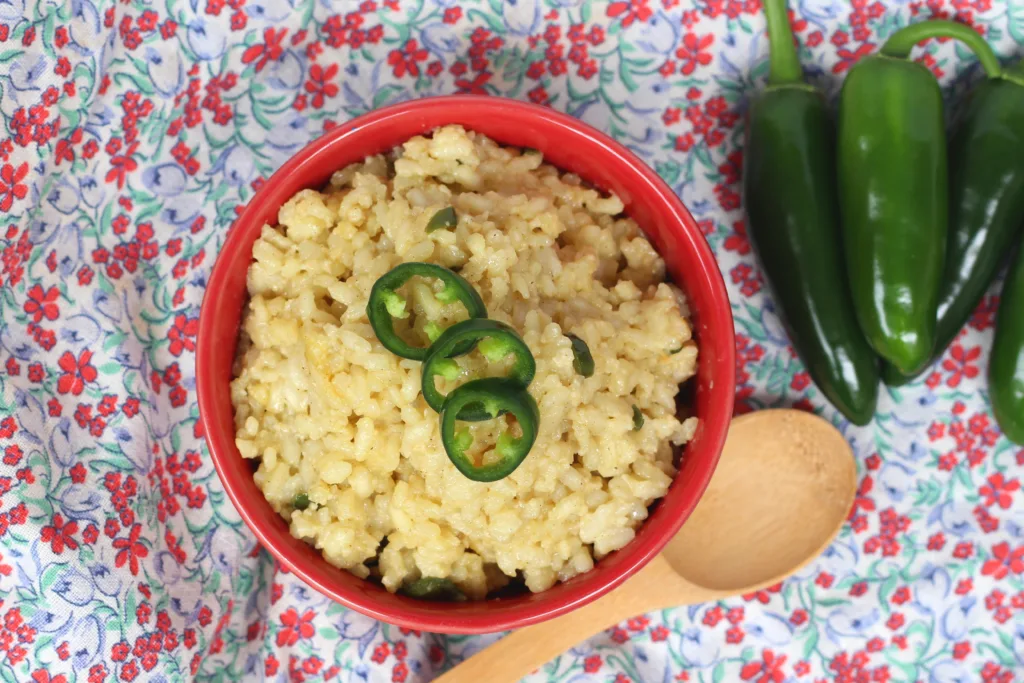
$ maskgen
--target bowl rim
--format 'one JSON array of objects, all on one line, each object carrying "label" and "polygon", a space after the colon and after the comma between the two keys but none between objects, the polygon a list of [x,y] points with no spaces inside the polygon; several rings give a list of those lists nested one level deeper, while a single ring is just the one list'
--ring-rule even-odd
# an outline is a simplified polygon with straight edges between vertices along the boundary
[{"label": "bowl rim", "polygon": [[[287,569],[322,594],[365,615],[397,626],[441,633],[464,634],[487,633],[521,627],[559,616],[594,600],[616,588],[648,563],[673,537],[703,495],[721,455],[733,409],[735,378],[733,316],[725,284],[715,256],[693,217],[665,181],[631,150],[583,121],[543,106],[497,96],[471,95],[444,95],[406,101],[370,111],[339,125],[309,142],[290,158],[256,191],[229,227],[209,277],[200,310],[196,349],[198,417],[211,458],[227,496],[260,544]],[[304,167],[323,163],[321,157],[343,140],[375,126],[386,128],[391,120],[444,110],[468,108],[496,114],[515,114],[552,130],[569,132],[617,158],[617,162],[635,176],[630,186],[647,185],[647,190],[657,194],[668,211],[661,213],[682,226],[682,234],[689,239],[685,249],[695,249],[700,272],[695,272],[689,282],[703,281],[709,289],[711,306],[690,313],[700,316],[702,327],[714,327],[725,347],[717,349],[716,377],[705,390],[712,393],[710,410],[714,429],[701,449],[711,453],[708,464],[691,476],[679,491],[674,485],[656,504],[674,496],[682,498],[678,518],[661,516],[660,525],[626,545],[629,561],[588,581],[584,572],[581,582],[546,601],[541,600],[514,606],[505,604],[499,614],[485,609],[460,613],[456,606],[446,611],[428,612],[411,605],[401,608],[383,607],[373,595],[321,580],[302,562],[273,541],[270,526],[276,522],[262,517],[257,505],[246,501],[234,474],[227,470],[227,459],[242,459],[231,434],[211,432],[204,416],[204,404],[212,409],[217,381],[211,369],[215,343],[203,343],[217,326],[217,298],[230,274],[226,256],[245,243],[242,226],[266,222],[259,218],[265,211],[260,202],[279,181]],[[262,502],[277,518],[283,520],[263,498]],[[498,602],[489,600],[465,604],[477,605]],[[459,124],[459,115],[453,114],[450,123]]]}]

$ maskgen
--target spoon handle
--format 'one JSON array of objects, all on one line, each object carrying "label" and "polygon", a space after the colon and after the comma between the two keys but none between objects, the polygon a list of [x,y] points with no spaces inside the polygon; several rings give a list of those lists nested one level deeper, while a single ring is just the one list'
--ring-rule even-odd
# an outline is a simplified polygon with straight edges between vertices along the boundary
[{"label": "spoon handle", "polygon": [[666,560],[659,555],[621,586],[590,603],[559,617],[519,629],[464,661],[436,679],[435,683],[475,683],[482,680],[491,683],[514,683],[563,652],[588,638],[633,616],[672,606],[700,601],[700,591],[681,579],[671,568]]}]

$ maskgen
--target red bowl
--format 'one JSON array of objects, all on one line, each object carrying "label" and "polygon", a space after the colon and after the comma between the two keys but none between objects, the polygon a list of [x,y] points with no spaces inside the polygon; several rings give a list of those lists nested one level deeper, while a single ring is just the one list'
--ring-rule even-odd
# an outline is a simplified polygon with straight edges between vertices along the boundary
[{"label": "red bowl", "polygon": [[[196,358],[198,402],[207,444],[226,492],[261,544],[293,573],[323,594],[366,615],[404,627],[442,633],[488,633],[524,626],[564,614],[607,593],[641,568],[664,547],[694,509],[717,464],[731,419],[735,386],[733,322],[729,300],[716,260],[693,218],[670,188],[634,154],[607,136],[576,119],[540,106],[488,96],[447,96],[407,102],[370,112],[335,128],[307,146],[282,166],[258,191],[231,227],[208,282],[200,316]],[[700,425],[693,440],[686,447],[676,480],[628,545],[601,560],[592,570],[539,594],[456,604],[420,601],[388,593],[384,588],[330,565],[312,546],[290,535],[286,521],[272,509],[253,480],[252,462],[242,458],[235,445],[234,413],[229,390],[253,245],[265,223],[275,224],[279,208],[300,189],[323,187],[333,171],[445,124],[460,124],[504,144],[538,149],[549,162],[619,196],[666,262],[668,272],[688,297],[699,355],[693,403]]]}]

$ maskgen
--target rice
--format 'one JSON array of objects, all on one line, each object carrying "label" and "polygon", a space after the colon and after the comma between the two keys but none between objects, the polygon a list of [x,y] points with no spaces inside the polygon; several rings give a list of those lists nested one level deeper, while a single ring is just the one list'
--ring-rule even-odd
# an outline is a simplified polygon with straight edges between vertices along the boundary
[{"label": "rice", "polygon": [[[280,209],[277,226],[263,226],[248,274],[248,301],[232,387],[239,452],[259,462],[254,479],[274,509],[290,522],[290,533],[313,544],[330,563],[362,577],[376,577],[392,592],[421,577],[447,578],[474,600],[520,576],[529,590],[537,593],[592,568],[595,561],[629,543],[652,503],[666,493],[674,475],[673,448],[692,439],[697,419],[677,419],[676,401],[679,385],[695,374],[697,354],[682,293],[665,281],[664,263],[614,196],[605,196],[544,162],[539,153],[508,148],[458,126],[445,126],[428,137],[414,137],[388,155],[375,156],[336,172],[324,191],[301,190]],[[438,416],[420,396],[421,363],[400,358],[382,348],[364,312],[373,283],[397,264],[422,260],[455,269],[480,292],[491,318],[513,325],[533,352],[538,369],[529,390],[541,409],[540,433],[528,457],[509,477],[492,483],[471,482],[452,465],[440,441]],[[411,308],[450,324],[466,316],[461,304],[443,304],[434,299],[427,280],[408,285]],[[588,379],[575,372],[569,333],[587,341],[597,366]],[[489,364],[475,351],[458,359],[465,377],[505,374],[506,366]],[[450,205],[458,212],[457,228],[426,233],[426,224],[436,212]],[[505,419],[470,424],[475,443],[493,443]],[[428,346],[420,314],[405,333],[410,343]],[[311,501],[304,511],[292,508],[297,493]],[[643,427],[634,431],[633,406],[644,415]]]}]

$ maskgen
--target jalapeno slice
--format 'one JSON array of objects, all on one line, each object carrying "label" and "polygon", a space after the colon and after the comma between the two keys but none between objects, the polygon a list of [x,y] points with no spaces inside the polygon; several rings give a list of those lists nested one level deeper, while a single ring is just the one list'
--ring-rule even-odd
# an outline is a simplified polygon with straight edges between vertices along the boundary
[{"label": "jalapeno slice", "polygon": [[[511,474],[524,460],[535,442],[539,427],[539,409],[534,399],[517,380],[506,378],[485,378],[471,381],[453,390],[445,401],[440,417],[440,430],[442,443],[450,460],[462,474],[473,481],[490,482],[499,480]],[[499,460],[487,465],[479,464],[466,452],[474,440],[468,429],[457,429],[458,416],[465,407],[478,404],[493,418],[506,411],[516,418],[522,432],[521,436],[515,437],[505,430],[499,437],[494,450]]]},{"label": "jalapeno slice", "polygon": [[409,597],[426,600],[452,602],[461,602],[466,600],[465,596],[455,583],[446,578],[428,577],[423,577],[404,584],[398,592]]},{"label": "jalapeno slice", "polygon": [[640,431],[645,423],[645,417],[639,408],[634,404],[632,407],[632,413],[633,431]]},{"label": "jalapeno slice", "polygon": [[457,216],[454,208],[449,206],[436,212],[429,221],[426,228],[426,232],[429,233],[442,229],[450,229],[456,227],[457,223]]},{"label": "jalapeno slice", "polygon": [[[439,375],[447,379],[455,379],[459,369],[452,357],[458,349],[467,344],[476,344],[478,349],[489,362],[498,362],[513,353],[515,359],[508,378],[515,380],[525,389],[533,379],[536,371],[536,362],[528,346],[511,326],[499,321],[477,318],[456,323],[443,332],[430,348],[422,369],[422,393],[429,406],[440,413],[447,397],[436,388],[435,379]],[[482,406],[470,404],[461,411],[457,419],[465,421],[480,421],[490,419],[494,416],[486,412]]]},{"label": "jalapeno slice", "polygon": [[[369,321],[377,337],[385,348],[403,358],[422,361],[428,355],[429,347],[415,347],[402,340],[394,330],[394,318],[408,317],[407,300],[396,291],[414,276],[441,280],[445,287],[434,296],[443,303],[462,301],[471,319],[487,317],[486,307],[479,294],[468,281],[449,269],[435,264],[416,262],[409,262],[397,266],[376,281],[371,291],[366,310]],[[473,342],[460,345],[451,352],[451,356],[460,355],[472,350]],[[438,330],[437,322],[431,321],[426,324],[428,335],[436,334]]]},{"label": "jalapeno slice", "polygon": [[595,361],[586,342],[574,334],[565,335],[570,339],[574,357],[573,362],[573,367],[576,372],[584,377],[591,377],[595,371]]}]

